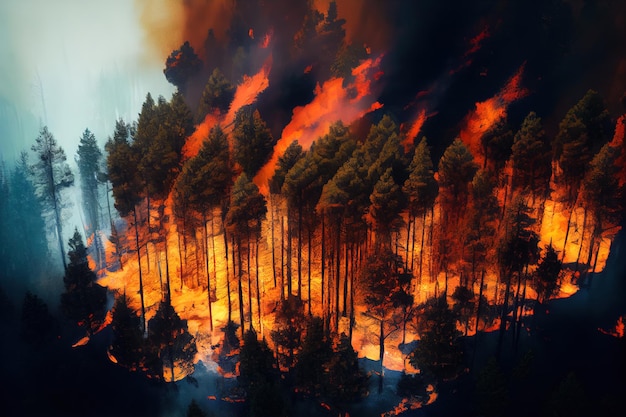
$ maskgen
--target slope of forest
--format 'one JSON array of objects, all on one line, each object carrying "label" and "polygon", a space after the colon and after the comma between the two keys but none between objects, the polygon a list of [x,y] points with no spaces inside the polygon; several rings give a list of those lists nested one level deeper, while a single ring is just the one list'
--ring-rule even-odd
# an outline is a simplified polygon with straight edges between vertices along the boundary
[{"label": "slope of forest", "polygon": [[[430,109],[439,86],[420,92],[402,109],[387,98],[391,57],[346,35],[347,24],[333,0],[319,10],[310,2],[298,1],[278,17],[270,5],[234,3],[226,42],[211,30],[184,43],[166,58],[164,76],[178,89],[169,99],[147,95],[136,121],[117,120],[103,150],[87,128],[77,149],[77,181],[52,133],[44,126],[33,146],[34,163],[25,152],[13,170],[0,169],[2,230],[12,235],[2,239],[3,275],[35,281],[38,288],[60,293],[60,310],[76,327],[74,348],[98,339],[105,328],[112,333],[106,353],[111,362],[161,383],[192,380],[196,366],[221,375],[227,381],[219,400],[242,403],[252,415],[286,415],[301,401],[310,401],[330,413],[344,415],[360,406],[377,380],[383,393],[385,372],[395,375],[400,403],[387,416],[434,404],[442,388],[471,377],[476,379],[475,415],[499,415],[509,404],[505,394],[491,388],[503,385],[501,367],[530,359],[518,349],[541,332],[534,327],[553,299],[569,297],[590,284],[604,269],[623,221],[626,177],[625,116],[610,115],[605,99],[592,89],[571,103],[552,133],[537,112],[510,117],[533,93],[524,86],[534,63],[517,63],[489,98],[477,102],[454,127],[437,128],[437,111]],[[468,70],[491,35],[488,25],[469,39],[442,85]],[[76,183],[80,188],[83,227],[63,242],[67,193]],[[52,283],[46,271],[56,260],[28,264],[33,254],[46,252],[63,262],[63,282]],[[45,316],[40,300],[28,293],[30,310]],[[606,332],[623,339],[623,323]],[[192,402],[188,415],[203,412]],[[442,136],[425,138],[425,130]],[[565,405],[554,400],[554,411]]]}]

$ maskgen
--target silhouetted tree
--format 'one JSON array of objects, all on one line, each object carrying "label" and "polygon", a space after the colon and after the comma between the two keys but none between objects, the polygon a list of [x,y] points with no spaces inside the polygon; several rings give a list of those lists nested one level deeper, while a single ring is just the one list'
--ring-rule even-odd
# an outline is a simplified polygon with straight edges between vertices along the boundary
[{"label": "silhouetted tree", "polygon": [[349,339],[345,334],[339,335],[339,342],[326,366],[328,370],[326,376],[324,387],[324,395],[331,400],[334,405],[344,410],[349,403],[357,400],[366,396],[368,391],[368,377],[359,365],[357,352],[353,348]]},{"label": "silhouetted tree", "polygon": [[457,317],[447,304],[444,296],[429,301],[421,317],[422,322],[420,334],[420,340],[414,351],[409,355],[409,360],[412,365],[418,368],[426,375],[437,380],[444,380],[455,378],[459,374],[463,356],[463,350],[459,338],[461,334],[456,328],[456,321]]},{"label": "silhouetted tree", "polygon": [[[187,321],[180,318],[169,301],[169,300],[161,302],[155,316],[148,322],[148,338],[149,342],[158,349],[160,359],[163,367],[161,371],[165,381],[175,382],[182,375],[176,375],[177,368],[181,369],[183,376],[187,375],[193,372],[194,365],[194,358],[197,351],[195,339],[189,332],[187,326]],[[166,369],[169,373],[169,379],[166,375]]]},{"label": "silhouetted tree", "polygon": [[296,384],[299,389],[313,396],[318,396],[326,386],[327,379],[326,376],[326,364],[331,357],[332,353],[331,341],[327,338],[324,332],[324,325],[322,319],[313,316],[306,329],[306,334],[302,343],[302,348],[297,357],[297,361],[294,369],[295,373]]},{"label": "silhouetted tree", "polygon": [[70,261],[64,277],[65,292],[61,296],[61,310],[67,318],[76,322],[82,327],[86,328],[87,335],[93,334],[103,323],[106,313],[107,292],[105,288],[96,283],[96,274],[91,270],[87,256],[87,249],[84,245],[81,235],[76,228],[74,234],[68,243],[70,249],[68,253]]},{"label": "silhouetted tree", "polygon": [[20,337],[27,343],[38,349],[42,348],[53,340],[58,329],[54,318],[49,312],[47,304],[39,297],[28,291],[25,295],[22,306],[21,320]]},{"label": "silhouetted tree", "polygon": [[534,274],[534,286],[537,292],[539,302],[542,303],[548,300],[559,291],[559,280],[562,267],[562,263],[558,258],[558,254],[551,244],[545,247],[545,253],[542,257]]},{"label": "silhouetted tree", "polygon": [[163,71],[167,81],[177,87],[180,92],[185,93],[189,79],[199,72],[202,68],[203,64],[187,40],[185,41],[181,47],[173,51],[166,60],[165,67]]},{"label": "silhouetted tree", "polygon": [[247,401],[250,416],[274,416],[281,415],[284,407],[278,384],[278,373],[274,366],[275,361],[272,352],[269,348],[265,340],[259,342],[256,334],[253,330],[248,330],[245,335],[240,354],[240,372],[237,380],[240,387],[244,389],[247,395]]},{"label": "silhouetted tree", "polygon": [[506,379],[496,359],[492,357],[488,361],[484,368],[478,374],[476,384],[476,395],[477,409],[480,414],[489,417],[495,417],[503,415],[509,403],[509,392]]},{"label": "silhouetted tree", "polygon": [[146,362],[146,355],[149,351],[144,348],[144,342],[140,318],[136,311],[130,305],[130,299],[125,295],[117,297],[113,306],[111,327],[113,332],[113,339],[108,350],[110,356],[118,364],[132,370],[138,370],[143,368]]}]

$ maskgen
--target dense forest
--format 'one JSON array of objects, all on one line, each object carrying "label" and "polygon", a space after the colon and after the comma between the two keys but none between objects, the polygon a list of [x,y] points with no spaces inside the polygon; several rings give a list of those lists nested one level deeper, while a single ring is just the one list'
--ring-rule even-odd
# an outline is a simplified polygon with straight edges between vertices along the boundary
[{"label": "dense forest", "polygon": [[[210,29],[200,47],[187,40],[165,59],[164,76],[177,90],[170,98],[147,95],[136,120],[113,120],[107,141],[85,129],[73,152],[77,170],[46,125],[16,163],[0,168],[0,238],[2,329],[17,334],[34,354],[86,355],[94,351],[126,371],[121,378],[142,378],[159,387],[179,386],[184,380],[202,390],[209,401],[185,403],[180,415],[205,416],[214,402],[231,404],[224,414],[265,416],[300,415],[307,406],[311,415],[356,415],[369,396],[382,396],[391,377],[395,404],[373,407],[391,416],[454,400],[452,393],[471,388],[451,409],[464,415],[520,415],[527,412],[549,415],[615,415],[623,406],[623,380],[594,405],[583,398],[580,380],[573,373],[560,375],[554,388],[534,403],[522,405],[541,371],[533,360],[533,340],[546,336],[538,323],[550,312],[550,303],[589,288],[613,256],[611,246],[621,229],[626,198],[626,116],[610,113],[603,95],[591,89],[570,103],[553,130],[546,127],[539,111],[509,117],[509,108],[532,94],[524,86],[526,62],[507,75],[493,96],[480,102],[452,129],[426,123],[437,115],[418,101],[404,108],[384,105],[377,92],[386,69],[382,54],[350,40],[334,0],[323,11],[302,0],[280,14],[262,2],[235,2],[226,43]],[[198,386],[197,367],[218,374],[220,388]],[[81,225],[68,222],[71,192],[79,194]],[[460,62],[477,53],[487,30],[468,41]],[[622,317],[604,335],[623,341]],[[9,295],[16,291],[24,297],[19,309]],[[450,74],[472,64],[461,63]],[[19,317],[15,327],[7,319]]]}]

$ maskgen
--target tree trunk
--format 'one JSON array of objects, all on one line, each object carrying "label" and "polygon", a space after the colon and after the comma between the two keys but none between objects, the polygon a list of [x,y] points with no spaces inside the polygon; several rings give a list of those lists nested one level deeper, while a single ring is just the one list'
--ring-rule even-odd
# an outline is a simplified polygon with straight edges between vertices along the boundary
[{"label": "tree trunk", "polygon": [[259,257],[258,252],[259,246],[258,235],[255,239],[255,276],[256,280],[257,302],[257,308],[259,323],[259,332],[263,333],[262,317],[261,304],[261,294],[259,282]]},{"label": "tree trunk", "polygon": [[409,270],[410,244],[411,227],[412,217],[409,211],[408,215],[407,224],[407,228],[405,253],[406,254],[405,261],[405,270]]},{"label": "tree trunk", "polygon": [[341,217],[337,215],[335,251],[336,256],[335,287],[335,329],[338,333],[339,327],[340,301],[340,268],[341,246]]},{"label": "tree trunk", "polygon": [[583,224],[581,236],[579,240],[580,243],[578,252],[576,260],[575,273],[576,275],[579,271],[579,266],[580,258],[582,253],[582,249],[584,241],[585,234],[586,228],[587,215],[587,211],[588,210],[584,209],[583,216]]},{"label": "tree trunk", "polygon": [[564,240],[562,254],[561,261],[563,262],[565,258],[566,254],[566,247],[569,235],[570,225],[571,227],[571,221],[573,214],[575,210],[575,205],[570,211],[568,218],[567,226]]},{"label": "tree trunk", "polygon": [[149,246],[151,235],[150,211],[150,196],[149,191],[146,196],[147,208],[147,223],[148,235],[148,239],[146,242],[146,254],[147,272],[150,273],[150,261]]},{"label": "tree trunk", "polygon": [[206,215],[203,211],[203,225],[204,235],[205,251],[205,255],[206,261],[205,261],[207,284],[207,296],[209,315],[210,331],[213,332],[212,306],[211,297],[211,283],[209,269],[208,239],[207,220]]},{"label": "tree trunk", "polygon": [[247,265],[246,263],[248,282],[248,304],[249,310],[248,315],[251,329],[253,327],[252,294],[252,280],[250,267],[251,255],[251,243],[250,234],[248,231],[247,238]]},{"label": "tree trunk", "polygon": [[292,293],[292,228],[291,209],[288,209],[287,228],[287,251],[286,255],[287,259],[287,298],[291,297]]},{"label": "tree trunk", "polygon": [[180,290],[182,294],[183,286],[183,258],[181,244],[181,234],[177,232],[178,251],[179,259],[179,265],[180,286]]},{"label": "tree trunk", "polygon": [[346,236],[346,241],[344,244],[344,274],[343,297],[343,303],[342,316],[345,317],[347,316],[347,307],[348,289],[348,285],[349,261],[348,263],[349,257],[348,253],[349,249],[348,239]]},{"label": "tree trunk", "polygon": [[[227,296],[228,306],[228,322],[230,323],[232,320],[232,304],[230,282],[229,264],[228,253],[229,253],[228,248],[228,239],[225,227],[224,228],[223,217],[222,215],[223,243],[224,241],[224,252],[226,271]],[[234,248],[233,250],[233,264],[234,262]],[[234,268],[232,273],[235,273]],[[223,213],[224,208],[221,212]]]},{"label": "tree trunk", "polygon": [[379,389],[379,393],[382,392],[383,381],[384,375],[384,360],[385,344],[384,325],[384,321],[382,317],[380,320],[379,344],[379,352],[380,370]]},{"label": "tree trunk", "polygon": [[280,299],[284,301],[285,297],[284,295],[285,293],[285,244],[284,240],[285,236],[284,225],[284,218],[281,214],[280,222],[281,220],[281,280]]},{"label": "tree trunk", "polygon": [[298,242],[297,265],[297,272],[298,276],[297,287],[297,294],[299,299],[301,299],[302,293],[301,294],[302,286],[302,210],[302,205],[298,205]]},{"label": "tree trunk", "polygon": [[166,292],[168,303],[171,299],[171,289],[170,282],[169,265],[168,248],[167,235],[167,231],[165,232],[164,241],[165,258],[166,266]]},{"label": "tree trunk", "polygon": [[326,248],[325,239],[326,238],[325,234],[325,215],[323,212],[321,215],[321,272],[320,270],[321,276],[321,285],[320,289],[321,303],[322,317],[324,317],[324,294],[325,286],[324,288],[325,280],[325,252]]},{"label": "tree trunk", "polygon": [[[274,195],[270,193],[269,197],[270,207],[270,215],[271,229],[270,227],[271,235],[271,246],[272,262],[273,284],[275,289],[277,285],[277,279],[275,251],[275,234],[274,230],[275,226],[274,219],[274,209],[275,211],[274,203],[274,199],[275,199]],[[282,289],[281,292],[282,295]]]},{"label": "tree trunk", "polygon": [[143,285],[140,248],[138,228],[136,206],[133,206],[134,222],[135,233],[136,243],[136,249],[138,262],[139,282],[139,288],[141,304],[141,320],[143,333],[145,336],[146,332],[145,309]]},{"label": "tree trunk", "polygon": [[310,317],[312,315],[311,306],[312,302],[311,279],[311,273],[312,259],[311,261],[312,253],[312,227],[310,223],[307,228],[307,235],[308,243],[307,241],[308,253],[308,260],[307,258],[308,265],[307,269],[308,277],[308,313]]},{"label": "tree trunk", "polygon": [[[239,307],[240,322],[241,332],[241,340],[243,340],[245,332],[244,325],[244,313],[243,298],[242,275],[242,270],[241,247],[241,240],[238,236],[237,245],[237,266],[234,265],[233,268],[235,274],[235,270],[238,278],[238,285]],[[233,255],[233,263],[235,258],[235,250],[234,237],[232,237],[231,243]]]}]

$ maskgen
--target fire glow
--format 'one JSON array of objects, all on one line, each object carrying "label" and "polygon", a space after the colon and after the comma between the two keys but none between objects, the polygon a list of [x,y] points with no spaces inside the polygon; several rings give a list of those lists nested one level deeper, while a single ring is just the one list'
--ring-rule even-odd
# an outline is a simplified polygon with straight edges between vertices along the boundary
[{"label": "fire glow", "polygon": [[460,135],[461,140],[469,147],[474,156],[482,154],[480,142],[481,137],[492,127],[507,115],[507,109],[510,104],[525,97],[529,94],[528,90],[522,86],[522,79],[525,65],[522,65],[512,77],[507,82],[503,88],[494,96],[485,101],[475,103],[475,107],[466,117]]},{"label": "fire glow", "polygon": [[346,85],[344,78],[332,78],[321,85],[317,85],[314,92],[315,98],[307,105],[294,108],[290,123],[283,129],[281,137],[275,146],[273,154],[270,160],[259,172],[254,179],[255,184],[265,193],[267,193],[267,182],[274,172],[278,159],[293,141],[297,140],[304,149],[308,149],[313,141],[327,133],[331,124],[339,120],[349,124],[370,112],[382,108],[381,104],[372,97],[372,81],[381,75],[379,68],[382,57],[366,59],[357,67],[352,70],[353,81]]}]

